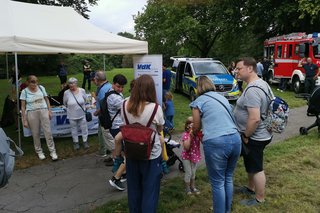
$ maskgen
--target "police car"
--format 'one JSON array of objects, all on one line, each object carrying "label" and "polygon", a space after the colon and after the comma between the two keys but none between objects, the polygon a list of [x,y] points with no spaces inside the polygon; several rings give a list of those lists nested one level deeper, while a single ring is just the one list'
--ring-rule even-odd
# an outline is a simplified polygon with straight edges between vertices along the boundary
[{"label": "police car", "polygon": [[190,96],[190,100],[193,101],[196,97],[196,80],[198,76],[204,75],[210,78],[213,82],[216,88],[216,91],[225,97],[229,100],[237,100],[240,94],[236,79],[229,73],[224,65],[220,61],[209,58],[188,58],[172,57],[169,59],[173,60],[172,70],[172,74],[171,87],[176,91],[182,92]]}]

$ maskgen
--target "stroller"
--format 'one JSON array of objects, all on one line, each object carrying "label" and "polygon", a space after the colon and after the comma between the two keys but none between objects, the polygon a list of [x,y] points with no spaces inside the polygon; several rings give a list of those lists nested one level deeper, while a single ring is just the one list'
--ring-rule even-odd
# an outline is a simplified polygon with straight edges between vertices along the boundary
[{"label": "stroller", "polygon": [[178,167],[181,172],[184,172],[184,167],[182,161],[179,157],[174,151],[175,148],[179,148],[180,146],[180,144],[171,139],[172,126],[171,125],[167,125],[168,123],[166,122],[164,126],[163,132],[164,132],[166,151],[167,150],[168,159],[166,162],[167,166],[170,167],[174,165],[177,160],[179,161],[179,163]]},{"label": "stroller", "polygon": [[319,116],[320,112],[320,87],[317,87],[310,96],[305,98],[309,101],[308,102],[307,116],[314,116],[316,117],[316,121],[311,125],[308,127],[300,127],[300,134],[303,135],[307,135],[309,130],[315,127],[318,127],[318,132],[320,137],[320,120]]}]

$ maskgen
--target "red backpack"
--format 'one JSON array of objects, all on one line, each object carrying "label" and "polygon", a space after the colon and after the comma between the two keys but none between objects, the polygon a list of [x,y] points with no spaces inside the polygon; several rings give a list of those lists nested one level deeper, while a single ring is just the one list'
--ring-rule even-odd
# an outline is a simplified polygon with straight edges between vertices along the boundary
[{"label": "red backpack", "polygon": [[154,118],[158,108],[158,104],[155,105],[153,112],[146,126],[143,125],[137,122],[130,124],[127,117],[125,110],[125,100],[123,103],[123,112],[125,120],[126,125],[121,126],[120,129],[123,136],[123,139],[125,143],[125,154],[127,159],[138,160],[149,160],[153,146],[155,141],[156,131],[150,127],[151,124]]}]

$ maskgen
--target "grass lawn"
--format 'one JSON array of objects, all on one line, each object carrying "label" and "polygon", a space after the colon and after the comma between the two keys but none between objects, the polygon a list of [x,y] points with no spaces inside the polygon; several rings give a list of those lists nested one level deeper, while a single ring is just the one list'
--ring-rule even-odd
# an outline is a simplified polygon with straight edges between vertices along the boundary
[{"label": "grass lawn", "polygon": [[[245,212],[249,213],[258,212],[283,212],[298,213],[302,212],[315,213],[320,211],[320,183],[319,179],[320,175],[320,144],[317,131],[311,131],[308,136],[300,136],[275,144],[268,146],[265,151],[265,170],[267,178],[266,195],[266,203],[258,207],[244,207],[239,204],[239,200],[249,198],[242,195],[234,195],[233,206],[232,212],[239,213]],[[184,194],[183,174],[178,177],[162,183],[158,211],[159,213],[176,212],[174,213],[212,212],[211,189],[205,167],[197,170],[197,178],[196,182],[202,194],[198,196],[188,196]],[[126,199],[110,202],[92,211],[93,213],[115,212],[119,213],[128,212]],[[247,180],[242,159],[240,159],[235,172],[234,183],[237,186],[245,185]]]},{"label": "grass lawn", "polygon": [[[184,124],[187,117],[191,115],[191,111],[188,105],[190,102],[188,96],[174,92],[174,98],[173,98],[175,109],[174,124],[175,122],[175,133],[183,132]],[[74,152],[72,148],[71,138],[55,138],[56,147],[60,158],[67,158],[94,152],[97,151],[98,147],[97,136],[89,136],[89,141],[91,148],[87,151]],[[50,161],[50,159],[43,161],[39,161],[33,149],[32,137],[28,137],[24,138],[22,135],[22,147],[25,153],[24,157],[17,159],[16,168],[25,168]],[[55,76],[39,76],[39,84],[44,85],[49,95],[57,95],[60,88],[60,80]],[[306,101],[296,98],[295,97],[293,92],[289,91],[282,93],[276,91],[276,87],[272,86],[274,93],[286,100],[291,108],[299,107],[306,104]],[[5,97],[11,94],[11,84],[6,80],[0,80],[0,91],[4,91],[0,93],[0,113],[2,114]],[[112,82],[113,76],[119,73],[121,73],[127,77],[129,82],[133,79],[133,69],[116,69],[107,72],[107,79]],[[15,141],[18,141],[18,136],[14,126],[4,127],[6,134]],[[75,77],[79,80],[79,84],[81,87],[82,79],[82,73],[75,75],[69,75],[69,77]],[[124,95],[129,96],[129,83],[127,84],[124,90]],[[92,91],[96,91],[96,87],[93,83],[92,87]],[[46,153],[48,153],[45,143],[43,147]]]}]

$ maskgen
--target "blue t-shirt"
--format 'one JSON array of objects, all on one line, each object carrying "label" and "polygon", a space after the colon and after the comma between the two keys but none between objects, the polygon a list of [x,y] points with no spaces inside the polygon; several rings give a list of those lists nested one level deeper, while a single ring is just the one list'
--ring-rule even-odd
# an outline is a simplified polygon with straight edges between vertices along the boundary
[{"label": "blue t-shirt", "polygon": [[163,72],[163,79],[165,79],[165,82],[163,82],[163,90],[170,90],[171,78],[171,71],[167,69],[164,71]]},{"label": "blue t-shirt", "polygon": [[207,96],[208,95],[214,97],[223,103],[228,109],[231,114],[232,112],[232,108],[227,99],[221,95],[215,92],[208,92],[200,96],[194,101],[190,105],[190,107],[199,109],[201,117],[201,121],[203,134],[203,141],[219,137],[224,135],[228,135],[236,133],[238,131],[236,125],[223,105],[214,99]]},{"label": "blue t-shirt", "polygon": [[263,67],[262,63],[258,62],[260,63],[257,63],[257,74],[258,76],[262,76],[264,68]]},{"label": "blue t-shirt", "polygon": [[108,82],[106,82],[97,89],[97,95],[96,93],[97,98],[96,105],[96,109],[100,109],[100,104],[99,102],[105,97],[105,93],[109,91],[111,89],[112,85]]},{"label": "blue t-shirt", "polygon": [[165,109],[165,116],[174,116],[174,105],[172,101],[173,100],[167,100],[165,103],[166,108]]}]

